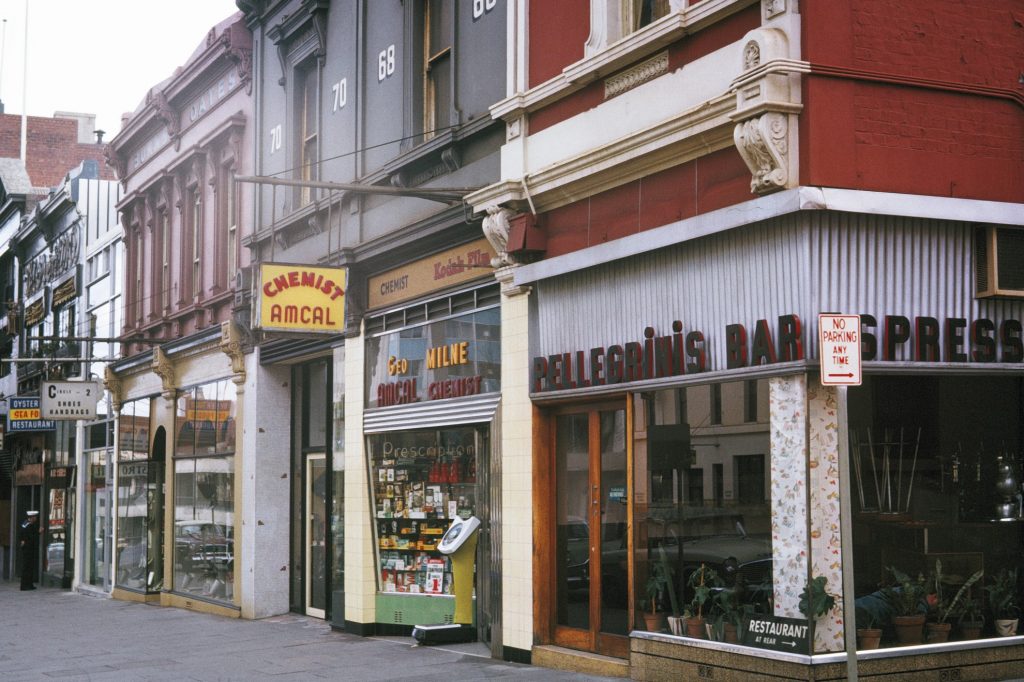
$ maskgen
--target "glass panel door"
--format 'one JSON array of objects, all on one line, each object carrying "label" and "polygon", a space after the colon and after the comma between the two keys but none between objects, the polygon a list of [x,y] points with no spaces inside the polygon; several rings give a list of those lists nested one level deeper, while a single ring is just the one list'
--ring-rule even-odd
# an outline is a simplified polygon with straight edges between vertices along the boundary
[{"label": "glass panel door", "polygon": [[558,415],[555,422],[555,488],[554,511],[556,523],[555,581],[555,639],[557,644],[622,657],[628,656],[629,608],[627,463],[625,410],[609,409]]},{"label": "glass panel door", "polygon": [[327,507],[327,482],[328,474],[325,454],[315,454],[307,456],[306,469],[306,523],[305,527],[306,547],[306,574],[305,578],[306,590],[306,614],[314,617],[326,618],[326,574],[327,549],[326,545],[328,524]]}]

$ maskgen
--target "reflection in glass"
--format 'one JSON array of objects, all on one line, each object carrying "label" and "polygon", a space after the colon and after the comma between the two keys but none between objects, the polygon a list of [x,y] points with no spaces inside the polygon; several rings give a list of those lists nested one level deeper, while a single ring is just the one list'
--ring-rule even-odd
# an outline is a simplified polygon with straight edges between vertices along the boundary
[{"label": "reflection in glass", "polygon": [[590,474],[588,413],[558,416],[556,428],[556,478],[557,532],[555,558],[558,567],[557,586],[557,611],[556,622],[561,625],[585,629],[590,627],[590,577],[589,573],[590,535],[588,518]]},{"label": "reflection in glass", "polygon": [[214,599],[229,600],[233,597],[234,460],[232,456],[176,460],[174,464],[174,590]]},{"label": "reflection in glass", "polygon": [[106,472],[108,459],[111,453],[107,450],[98,450],[88,453],[88,469],[86,473],[84,497],[84,521],[83,525],[84,543],[82,560],[83,580],[90,585],[103,587],[105,578],[109,573],[106,546],[108,532],[109,492],[106,486]]},{"label": "reflection in glass", "polygon": [[625,412],[621,410],[600,412],[601,453],[601,631],[621,635],[628,635],[630,628],[628,609],[627,554],[628,549],[627,526],[628,515],[626,491],[626,435]]}]

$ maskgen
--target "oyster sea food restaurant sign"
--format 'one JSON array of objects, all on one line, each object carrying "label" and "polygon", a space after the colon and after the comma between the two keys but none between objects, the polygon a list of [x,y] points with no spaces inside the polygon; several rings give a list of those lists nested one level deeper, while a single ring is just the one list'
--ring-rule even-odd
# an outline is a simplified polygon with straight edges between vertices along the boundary
[{"label": "oyster sea food restaurant sign", "polygon": [[346,268],[324,268],[293,264],[279,264],[263,263],[260,267],[256,328],[272,331],[289,331],[323,333],[340,333],[345,329],[345,308],[348,273]]}]

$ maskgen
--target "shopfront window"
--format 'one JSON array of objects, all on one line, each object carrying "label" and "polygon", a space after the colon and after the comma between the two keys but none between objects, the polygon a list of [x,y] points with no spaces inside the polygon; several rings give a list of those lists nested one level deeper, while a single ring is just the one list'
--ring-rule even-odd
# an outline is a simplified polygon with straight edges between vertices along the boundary
[{"label": "shopfront window", "polygon": [[234,584],[234,460],[236,404],[236,386],[229,380],[221,380],[182,391],[179,395],[175,422],[174,495],[174,591],[220,601],[232,601]]},{"label": "shopfront window", "polygon": [[451,559],[437,551],[438,542],[456,516],[466,518],[477,514],[477,470],[484,464],[480,461],[478,429],[469,427],[407,431],[370,436],[368,442],[379,565],[378,576],[380,592],[434,595],[452,594]]},{"label": "shopfront window", "polygon": [[[767,380],[729,382],[664,390],[643,394],[634,400],[635,444],[634,464],[635,582],[637,610],[635,628],[650,630],[672,629],[675,634],[684,634],[681,623],[666,622],[664,615],[679,616],[688,611],[696,624],[691,636],[737,642],[745,616],[755,614],[772,614],[773,574],[770,492],[769,388]],[[606,560],[603,564],[606,572],[618,564]]]},{"label": "shopfront window", "polygon": [[[84,504],[82,566],[84,583],[104,588],[109,577],[109,561],[107,544],[110,533],[110,493],[107,485],[108,465],[113,453],[109,448],[87,451],[86,456],[85,488],[83,496]],[[106,433],[107,423],[89,425],[86,431]]]},{"label": "shopfront window", "polygon": [[1021,464],[1024,453],[1024,380],[1019,376],[867,376],[862,386],[849,389],[848,407],[852,480],[850,494],[854,513],[853,536],[857,627],[880,629],[882,647],[926,641],[965,640],[1011,634],[1018,630],[1024,575],[1024,490]]},{"label": "shopfront window", "polygon": [[118,587],[144,591],[159,591],[163,584],[162,536],[163,512],[163,449],[152,447],[149,398],[124,403],[118,424],[117,531],[118,535],[115,560],[116,572],[115,580]]}]

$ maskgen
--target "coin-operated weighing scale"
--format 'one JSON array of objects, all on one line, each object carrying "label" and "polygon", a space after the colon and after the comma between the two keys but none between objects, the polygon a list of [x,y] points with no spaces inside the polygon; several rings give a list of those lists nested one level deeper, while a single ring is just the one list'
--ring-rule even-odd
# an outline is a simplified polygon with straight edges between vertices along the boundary
[{"label": "coin-operated weighing scale", "polygon": [[452,624],[415,625],[411,636],[420,644],[437,644],[476,641],[476,628],[473,623],[473,594],[476,551],[478,538],[477,531],[482,523],[479,518],[472,516],[465,520],[457,516],[438,544],[438,551],[451,557],[455,603],[454,617]]}]

